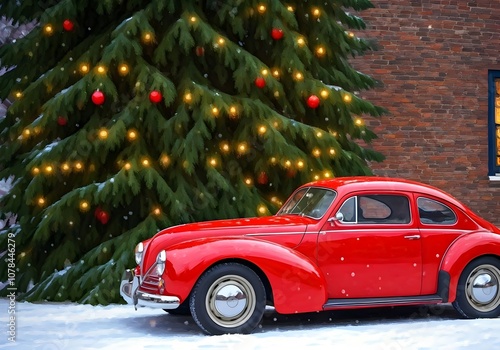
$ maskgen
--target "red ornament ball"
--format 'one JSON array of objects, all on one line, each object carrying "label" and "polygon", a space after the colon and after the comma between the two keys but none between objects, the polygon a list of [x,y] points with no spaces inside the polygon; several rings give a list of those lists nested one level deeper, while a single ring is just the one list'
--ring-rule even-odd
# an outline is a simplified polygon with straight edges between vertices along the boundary
[{"label": "red ornament ball", "polygon": [[62,116],[59,116],[57,120],[58,125],[63,126],[65,126],[67,123],[68,122],[66,118]]},{"label": "red ornament ball", "polygon": [[92,98],[92,102],[96,105],[102,105],[105,101],[105,97],[104,93],[98,90],[96,90],[92,95],[91,100]]},{"label": "red ornament ball", "polygon": [[265,79],[262,77],[257,77],[254,82],[256,87],[261,88],[261,89],[265,87],[266,85]]},{"label": "red ornament ball", "polygon": [[257,179],[258,183],[264,185],[268,183],[268,174],[267,176],[266,172],[260,172]]},{"label": "red ornament ball", "polygon": [[282,29],[277,28],[273,28],[271,32],[271,35],[274,40],[278,40],[282,39],[284,34]]},{"label": "red ornament ball", "polygon": [[196,55],[199,57],[204,56],[205,51],[204,47],[200,46],[197,46],[195,50]]},{"label": "red ornament ball", "polygon": [[154,90],[150,92],[149,98],[152,103],[157,103],[161,102],[162,98],[162,95],[160,91]]},{"label": "red ornament ball", "polygon": [[109,213],[103,210],[102,209],[98,216],[98,220],[103,224],[107,224],[109,220]]},{"label": "red ornament ball", "polygon": [[71,20],[67,19],[63,21],[63,26],[64,30],[68,31],[72,31],[74,28],[74,24]]},{"label": "red ornament ball", "polygon": [[314,109],[318,107],[320,103],[320,101],[319,97],[315,95],[310,95],[307,100],[307,104],[309,107]]}]

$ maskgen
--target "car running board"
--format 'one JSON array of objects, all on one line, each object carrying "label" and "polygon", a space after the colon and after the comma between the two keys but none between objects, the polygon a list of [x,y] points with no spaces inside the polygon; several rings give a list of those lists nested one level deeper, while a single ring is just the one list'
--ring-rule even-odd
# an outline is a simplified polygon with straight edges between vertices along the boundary
[{"label": "car running board", "polygon": [[326,303],[322,306],[324,310],[359,308],[385,307],[390,306],[414,305],[429,304],[435,304],[444,302],[439,295],[425,295],[423,296],[395,297],[371,298],[360,298],[338,299],[328,299]]}]

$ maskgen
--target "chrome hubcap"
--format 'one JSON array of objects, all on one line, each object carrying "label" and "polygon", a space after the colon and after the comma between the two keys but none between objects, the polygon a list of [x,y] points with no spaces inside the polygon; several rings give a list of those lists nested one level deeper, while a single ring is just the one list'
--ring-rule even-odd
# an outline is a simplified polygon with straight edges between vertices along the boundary
[{"label": "chrome hubcap", "polygon": [[228,275],[220,278],[214,282],[207,293],[206,304],[208,314],[213,321],[217,324],[224,327],[236,327],[246,322],[251,317],[256,305],[256,300],[255,293],[251,285],[247,280],[240,276],[232,275]]},{"label": "chrome hubcap", "polygon": [[500,271],[497,267],[490,265],[480,265],[471,272],[467,280],[467,296],[472,307],[481,312],[488,312],[493,310],[500,305],[500,295],[499,291]]}]

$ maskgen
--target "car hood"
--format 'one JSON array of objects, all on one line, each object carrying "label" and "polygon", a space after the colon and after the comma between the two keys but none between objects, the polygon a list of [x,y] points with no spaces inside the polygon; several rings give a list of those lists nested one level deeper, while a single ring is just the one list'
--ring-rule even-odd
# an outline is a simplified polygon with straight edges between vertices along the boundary
[{"label": "car hood", "polygon": [[317,220],[296,215],[281,215],[277,216],[218,220],[193,223],[179,225],[167,228],[156,234],[150,242],[148,249],[150,253],[154,254],[162,249],[167,249],[176,244],[199,239],[219,237],[239,237],[243,236],[266,240],[291,247],[295,247],[300,243],[308,225],[317,223]]}]

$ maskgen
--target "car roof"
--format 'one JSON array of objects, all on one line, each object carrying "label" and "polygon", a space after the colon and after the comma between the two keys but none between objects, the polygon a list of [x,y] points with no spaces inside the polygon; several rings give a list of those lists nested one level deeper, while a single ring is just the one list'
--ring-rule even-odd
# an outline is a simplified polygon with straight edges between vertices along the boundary
[{"label": "car roof", "polygon": [[426,194],[430,196],[441,198],[463,209],[466,209],[463,203],[460,202],[450,194],[430,185],[411,180],[389,177],[367,176],[353,176],[351,177],[341,177],[314,181],[306,184],[303,186],[316,186],[328,188],[336,190],[341,195],[354,191],[366,190],[395,191],[403,191]]}]

